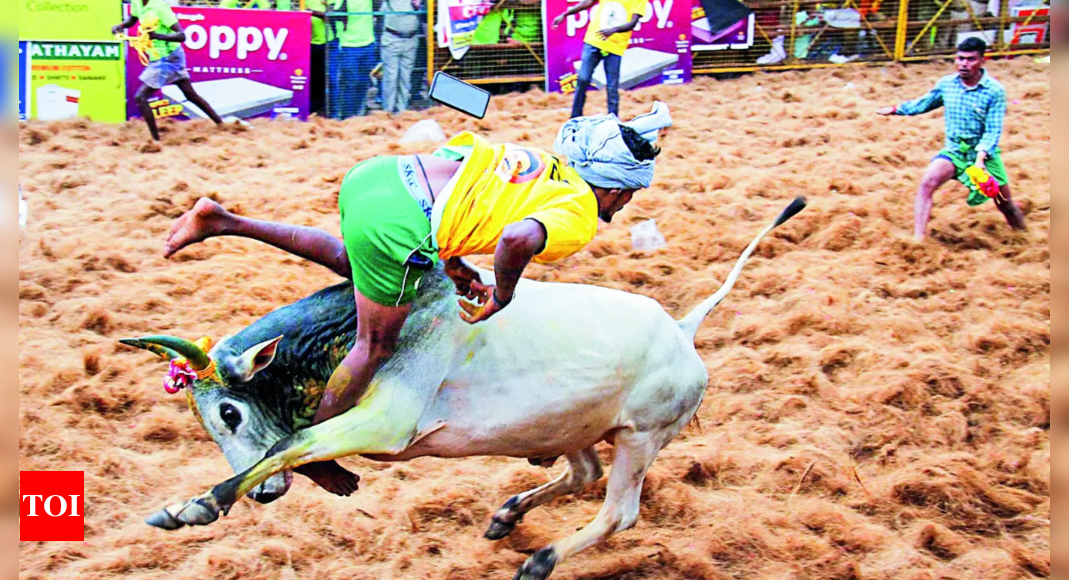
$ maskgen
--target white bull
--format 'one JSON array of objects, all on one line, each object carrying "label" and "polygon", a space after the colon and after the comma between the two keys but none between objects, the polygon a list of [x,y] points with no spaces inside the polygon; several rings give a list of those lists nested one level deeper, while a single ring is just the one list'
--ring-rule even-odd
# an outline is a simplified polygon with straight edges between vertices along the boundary
[{"label": "white bull", "polygon": [[[211,524],[244,494],[281,496],[288,489],[292,471],[303,466],[358,454],[379,461],[404,461],[419,457],[503,456],[534,459],[567,457],[567,471],[553,482],[510,499],[494,516],[487,537],[494,540],[506,537],[529,511],[562,496],[578,492],[604,475],[594,445],[608,440],[615,450],[604,506],[591,525],[533,555],[515,576],[520,580],[544,580],[560,562],[636,524],[645,475],[658,454],[693,419],[705,396],[709,374],[693,343],[701,322],[727,295],[752,252],[767,234],[806,207],[800,197],[748,247],[722,288],[680,322],[674,321],[654,299],[592,286],[521,281],[514,304],[487,322],[473,326],[462,322],[449,279],[440,270],[428,276],[394,357],[378,374],[361,404],[333,420],[305,429],[268,425],[254,390],[240,388],[274,365],[291,377],[313,349],[302,347],[283,361],[278,339],[259,342],[295,324],[293,311],[272,314],[246,331],[256,337],[233,337],[217,345],[209,355],[219,371],[190,390],[195,412],[241,474],[183,505],[170,506],[147,519],[149,524],[166,529]],[[182,349],[157,338],[123,342],[173,357]],[[351,340],[355,323],[327,335],[327,340]],[[327,306],[312,301],[301,316],[322,317]],[[419,426],[411,433],[395,433],[400,416]],[[355,490],[355,479],[350,487],[335,491],[344,494]],[[482,273],[485,283],[492,283],[490,273]]]}]

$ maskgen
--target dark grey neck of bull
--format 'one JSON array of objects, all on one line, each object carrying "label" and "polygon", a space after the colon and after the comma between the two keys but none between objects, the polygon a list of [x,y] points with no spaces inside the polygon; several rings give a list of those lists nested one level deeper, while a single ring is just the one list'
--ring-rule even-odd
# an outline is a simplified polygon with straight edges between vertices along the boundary
[{"label": "dark grey neck of bull", "polygon": [[[352,282],[346,282],[323,290],[307,298],[268,314],[222,344],[215,354],[227,390],[236,396],[255,401],[264,412],[276,414],[279,422],[290,432],[310,426],[324,389],[333,372],[352,348],[356,339],[358,320]],[[433,315],[449,310],[456,290],[451,281],[440,265],[425,276],[421,282],[418,296],[406,326],[409,341],[420,334],[419,329],[430,322]],[[234,376],[232,363],[246,350],[280,336],[284,337],[272,364],[244,384]],[[407,337],[402,336],[401,350]]]}]

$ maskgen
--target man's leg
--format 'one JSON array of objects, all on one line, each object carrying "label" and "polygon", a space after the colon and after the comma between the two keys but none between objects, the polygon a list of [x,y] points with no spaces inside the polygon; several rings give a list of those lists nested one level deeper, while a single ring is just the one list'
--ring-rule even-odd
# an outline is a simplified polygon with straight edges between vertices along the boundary
[{"label": "man's leg", "polygon": [[393,34],[386,32],[383,37],[382,48],[383,74],[381,85],[383,99],[383,110],[391,114],[400,111],[398,89],[400,77],[400,70],[403,46]]},{"label": "man's leg", "polygon": [[212,237],[235,236],[257,240],[326,267],[344,278],[352,280],[351,266],[345,246],[341,241],[324,231],[313,228],[253,220],[231,214],[210,199],[204,198],[197,202],[195,207],[176,222],[165,245],[165,257],[170,257],[185,247]]},{"label": "man's leg", "polygon": [[412,81],[413,71],[418,53],[419,39],[415,37],[405,40],[404,47],[400,60],[400,74],[398,82],[397,112],[402,112],[408,109],[411,98]]},{"label": "man's leg", "polygon": [[918,241],[922,241],[926,237],[928,224],[930,220],[934,194],[942,186],[956,177],[957,170],[954,164],[944,157],[937,157],[930,165],[923,179],[915,201],[915,236]]},{"label": "man's leg", "polygon": [[607,95],[608,113],[619,116],[619,107],[620,101],[619,92],[622,57],[614,54],[609,54],[604,59],[604,63],[607,80]]},{"label": "man's leg", "polygon": [[135,97],[139,110],[148,127],[153,140],[160,141],[157,123],[154,114],[153,110],[148,101],[157,90],[143,84],[138,91]]},{"label": "man's leg", "polygon": [[222,125],[223,121],[211,106],[193,89],[191,81],[187,79],[176,81],[176,86],[180,89],[188,101],[200,108],[215,124]]},{"label": "man's leg", "polygon": [[1012,192],[1009,183],[1009,178],[1002,159],[1001,151],[997,150],[989,155],[985,163],[985,167],[989,174],[997,180],[1000,185],[1000,197],[995,199],[996,206],[1005,217],[1009,225],[1014,229],[1020,231],[1026,231],[1025,223],[1023,214],[1012,198]]},{"label": "man's leg", "polygon": [[582,58],[581,68],[578,77],[571,118],[582,117],[584,112],[586,99],[586,93],[590,86],[592,78],[597,66],[601,60],[601,54],[600,50],[588,44],[584,44]]},{"label": "man's leg", "polygon": [[337,39],[327,43],[327,59],[328,79],[326,95],[326,109],[328,118],[341,119],[341,96],[344,92],[342,69],[342,50]]},{"label": "man's leg", "polygon": [[1013,201],[1011,188],[1010,184],[1000,185],[1001,196],[995,200],[996,206],[1006,219],[1008,224],[1014,229],[1018,231],[1027,231],[1024,216],[1017,204]]},{"label": "man's leg", "polygon": [[310,88],[310,112],[322,116],[324,113],[325,93],[326,87],[326,45],[311,45]]},{"label": "man's leg", "polygon": [[375,42],[370,45],[356,49],[357,68],[356,89],[356,114],[360,116],[366,115],[368,111],[367,103],[368,95],[371,85],[370,75],[378,61],[378,46]]}]

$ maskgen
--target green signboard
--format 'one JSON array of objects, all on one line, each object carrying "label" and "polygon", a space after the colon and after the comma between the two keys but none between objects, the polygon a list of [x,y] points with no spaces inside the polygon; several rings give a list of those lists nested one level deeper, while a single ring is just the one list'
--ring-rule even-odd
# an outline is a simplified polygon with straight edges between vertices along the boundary
[{"label": "green signboard", "polygon": [[30,118],[49,121],[86,117],[94,121],[109,123],[120,123],[126,121],[125,84],[125,65],[123,44],[115,42],[33,42],[28,44],[31,65],[30,80]]},{"label": "green signboard", "polygon": [[29,41],[64,41],[68,40],[99,41],[112,40],[111,28],[122,20],[122,0],[17,0],[19,4],[19,39]]}]

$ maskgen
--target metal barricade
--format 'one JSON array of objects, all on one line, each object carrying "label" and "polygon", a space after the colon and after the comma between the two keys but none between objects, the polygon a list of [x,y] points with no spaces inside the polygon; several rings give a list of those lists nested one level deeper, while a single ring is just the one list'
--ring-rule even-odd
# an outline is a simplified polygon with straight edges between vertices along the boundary
[{"label": "metal barricade", "polygon": [[1040,53],[1050,50],[1049,30],[1050,26],[1049,1],[1029,3],[1007,0],[994,0],[987,2],[968,0],[903,0],[908,5],[903,9],[900,25],[898,58],[907,62],[954,54],[956,46],[967,37],[976,36],[983,38],[991,48],[989,54],[993,56]]},{"label": "metal barricade", "polygon": [[894,61],[900,0],[840,0],[832,2],[813,0],[758,0],[744,3],[753,11],[753,35],[746,43],[730,45],[718,50],[701,50],[697,44],[693,53],[694,74],[833,67],[854,63]]},{"label": "metal barricade", "polygon": [[[382,25],[385,16],[417,16],[423,22],[426,18],[426,12],[378,12],[327,12],[328,41],[326,46],[324,71],[326,78],[323,110],[312,112],[335,119],[344,119],[379,110],[395,113],[405,110],[419,110],[429,107],[427,63],[427,37],[424,30],[402,35]],[[339,36],[338,31],[350,26],[368,27],[369,23],[374,32],[374,43],[361,45],[354,44]]]}]

